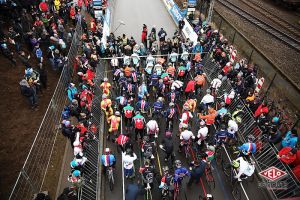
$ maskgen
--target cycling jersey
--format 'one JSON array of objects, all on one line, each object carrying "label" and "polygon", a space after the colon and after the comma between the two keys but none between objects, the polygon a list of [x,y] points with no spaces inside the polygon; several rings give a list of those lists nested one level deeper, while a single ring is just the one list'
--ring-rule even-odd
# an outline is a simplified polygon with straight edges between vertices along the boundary
[{"label": "cycling jersey", "polygon": [[216,141],[217,144],[221,144],[224,143],[228,134],[227,130],[221,130],[217,132],[216,133],[215,135]]},{"label": "cycling jersey", "polygon": [[146,125],[147,129],[147,133],[150,134],[157,134],[159,130],[159,128],[157,122],[154,120],[150,120]]},{"label": "cycling jersey", "polygon": [[188,130],[184,130],[186,131],[181,132],[180,137],[181,140],[185,140],[186,141],[190,140],[192,137],[194,139],[195,138],[194,134],[190,131]]},{"label": "cycling jersey", "polygon": [[113,166],[115,164],[116,160],[114,155],[110,154],[108,155],[102,155],[101,157],[101,161],[102,165],[106,167]]},{"label": "cycling jersey", "polygon": [[183,177],[188,176],[190,176],[190,174],[189,170],[185,169],[187,168],[181,167],[179,169],[178,167],[175,171],[174,178],[174,182],[181,182],[183,179]]},{"label": "cycling jersey", "polygon": [[150,166],[149,167],[145,167],[140,169],[141,174],[142,172],[144,182],[147,183],[153,183],[154,173],[154,168]]},{"label": "cycling jersey", "polygon": [[238,147],[239,150],[243,152],[243,154],[247,155],[254,154],[256,151],[256,144],[254,143],[244,143],[242,146]]}]

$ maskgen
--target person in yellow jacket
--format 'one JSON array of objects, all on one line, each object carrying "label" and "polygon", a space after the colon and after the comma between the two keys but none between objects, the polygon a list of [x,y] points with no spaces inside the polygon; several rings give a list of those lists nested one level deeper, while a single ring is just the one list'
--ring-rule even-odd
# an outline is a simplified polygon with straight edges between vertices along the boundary
[{"label": "person in yellow jacket", "polygon": [[104,82],[102,84],[101,82],[100,88],[104,89],[103,90],[103,94],[106,94],[108,96],[110,93],[111,85],[108,81],[108,78],[104,78]]},{"label": "person in yellow jacket", "polygon": [[117,111],[116,110],[115,115],[111,115],[107,120],[107,123],[110,124],[109,133],[107,137],[108,140],[110,138],[110,134],[113,133],[116,138],[117,136],[117,132],[118,132],[121,119],[120,117],[120,113],[121,112]]},{"label": "person in yellow jacket", "polygon": [[197,100],[195,99],[188,99],[184,104],[183,108],[185,106],[187,106],[190,110],[190,111],[194,112],[196,108]]},{"label": "person in yellow jacket", "polygon": [[113,110],[111,106],[112,104],[112,102],[109,98],[108,99],[106,94],[103,94],[102,97],[101,105],[101,109],[105,112],[107,118],[111,115],[113,114]]},{"label": "person in yellow jacket", "polygon": [[209,107],[208,109],[208,113],[207,115],[203,115],[200,113],[198,113],[199,118],[205,120],[206,124],[207,125],[209,126],[214,124],[215,123],[215,119],[217,115],[217,111],[212,107]]},{"label": "person in yellow jacket", "polygon": [[56,11],[59,11],[61,4],[60,0],[54,0],[54,4]]}]

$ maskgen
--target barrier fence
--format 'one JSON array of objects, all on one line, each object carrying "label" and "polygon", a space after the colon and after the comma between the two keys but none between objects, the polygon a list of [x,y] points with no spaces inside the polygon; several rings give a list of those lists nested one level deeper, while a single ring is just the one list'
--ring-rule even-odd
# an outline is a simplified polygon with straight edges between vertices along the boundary
[{"label": "barrier fence", "polygon": [[103,117],[100,105],[102,93],[102,89],[100,87],[101,81],[104,77],[103,69],[104,69],[102,64],[98,64],[96,69],[96,73],[94,81],[95,84],[94,95],[92,102],[92,110],[91,108],[92,117],[90,120],[91,125],[97,126],[97,133],[94,135],[92,135],[93,139],[89,140],[85,149],[84,150],[84,154],[88,160],[84,167],[83,179],[83,183],[80,189],[78,199],[83,200],[88,200],[97,199],[99,187],[100,187],[100,182],[98,179],[99,176],[101,176],[101,172],[99,170],[99,152],[103,152],[99,150],[101,148],[100,145],[101,144],[99,140],[102,140],[102,129],[101,131],[103,120],[100,119]]},{"label": "barrier fence", "polygon": [[82,33],[82,29],[80,19],[76,25],[71,45],[67,57],[67,62],[63,68],[55,90],[42,121],[32,145],[26,159],[11,193],[9,199],[14,199],[18,200],[23,199],[32,199],[34,193],[37,193],[41,191],[43,185],[50,161],[55,143],[57,135],[60,131],[58,128],[61,120],[61,112],[66,104],[67,100],[66,89],[72,79],[73,67],[79,48],[78,48],[81,42],[80,40]]},{"label": "barrier fence", "polygon": [[[286,190],[282,190],[268,189],[272,194],[274,198],[279,199],[293,197],[299,194],[300,189],[300,185],[289,167],[280,161],[277,157],[278,150],[271,143],[265,142],[262,147],[262,151],[258,151],[253,157],[256,163],[256,168],[258,172],[262,171],[272,166],[274,166],[281,170],[285,171],[287,174],[287,176],[279,181],[285,182]],[[231,113],[236,110],[238,105],[242,106],[244,113],[242,117],[242,122],[239,128],[239,137],[243,143],[247,141],[247,136],[251,134],[255,136],[255,142],[260,142],[262,137],[262,132],[256,123],[252,113],[251,112],[242,100],[236,97],[231,103],[228,109]],[[215,78],[217,78],[219,70],[219,67],[208,54],[203,60],[204,64],[203,70],[204,70],[207,76],[208,81],[211,82]],[[218,96],[222,96],[226,93],[230,93],[232,89],[231,85],[228,79],[224,81],[222,81],[222,85],[219,89]],[[264,180],[261,181],[265,182]]]}]

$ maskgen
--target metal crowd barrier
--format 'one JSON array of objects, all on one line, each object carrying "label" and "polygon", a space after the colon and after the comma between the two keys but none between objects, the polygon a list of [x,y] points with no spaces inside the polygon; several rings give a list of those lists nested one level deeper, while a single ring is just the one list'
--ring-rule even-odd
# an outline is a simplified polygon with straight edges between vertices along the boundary
[{"label": "metal crowd barrier", "polygon": [[[290,167],[281,162],[277,157],[278,149],[270,143],[266,142],[267,143],[263,143],[262,151],[258,151],[253,157],[256,163],[256,168],[258,172],[260,172],[272,166],[274,166],[281,170],[286,172],[287,176],[280,180],[285,183],[286,190],[281,190],[269,189],[269,190],[275,199],[279,199],[291,197],[299,196],[300,190],[300,185],[291,170]],[[239,137],[243,142],[247,142],[247,136],[251,134],[255,136],[255,142],[259,141],[261,140],[262,132],[256,123],[253,114],[245,104],[242,100],[236,97],[232,102],[229,107],[229,111],[231,112],[235,111],[237,106],[241,104],[243,112],[245,113],[242,118],[242,123],[239,127]],[[203,60],[204,64],[203,69],[207,76],[208,81],[211,81],[218,76],[219,72],[219,67],[208,54]],[[228,93],[232,90],[232,87],[229,80],[224,80],[226,81],[222,81],[222,85],[219,89],[218,96],[222,96],[225,92]]]},{"label": "metal crowd barrier", "polygon": [[94,81],[95,84],[94,97],[92,101],[92,109],[91,111],[92,115],[91,124],[97,126],[97,134],[95,134],[95,138],[88,142],[87,148],[84,149],[84,155],[87,157],[88,161],[85,165],[84,168],[83,180],[84,180],[82,187],[80,189],[78,199],[81,200],[88,200],[97,199],[97,192],[100,186],[99,184],[98,177],[100,176],[99,165],[99,143],[100,145],[99,139],[101,140],[100,132],[102,120],[101,121],[102,113],[100,105],[102,93],[102,91],[100,87],[101,81],[104,77],[103,76],[103,65],[98,64],[96,71],[96,75]]},{"label": "metal crowd barrier", "polygon": [[62,71],[53,95],[51,99],[42,121],[32,145],[22,168],[18,176],[17,180],[9,197],[9,199],[13,199],[17,200],[24,199],[32,199],[33,195],[41,191],[43,186],[55,143],[57,135],[61,131],[57,128],[61,121],[61,112],[66,104],[67,102],[66,88],[72,79],[73,67],[78,51],[80,42],[80,38],[82,34],[82,29],[80,21],[79,21],[76,26],[71,45],[67,56],[68,60]]}]

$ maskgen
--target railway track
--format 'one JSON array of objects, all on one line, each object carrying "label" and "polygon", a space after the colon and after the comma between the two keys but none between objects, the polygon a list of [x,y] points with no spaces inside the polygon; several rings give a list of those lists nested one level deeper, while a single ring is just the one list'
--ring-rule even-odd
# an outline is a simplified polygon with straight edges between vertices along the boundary
[{"label": "railway track", "polygon": [[219,3],[230,10],[231,10],[247,20],[252,23],[264,30],[289,46],[300,52],[300,42],[299,40],[292,37],[286,33],[273,27],[266,22],[260,19],[249,12],[245,10],[244,10],[232,3],[228,1],[224,0],[218,0]]},{"label": "railway track", "polygon": [[272,21],[291,33],[297,35],[299,38],[300,36],[300,28],[283,19],[278,17],[278,16],[268,10],[259,3],[258,2],[254,2],[247,0],[241,0],[241,2],[242,2],[253,9],[254,10],[265,16]]}]

